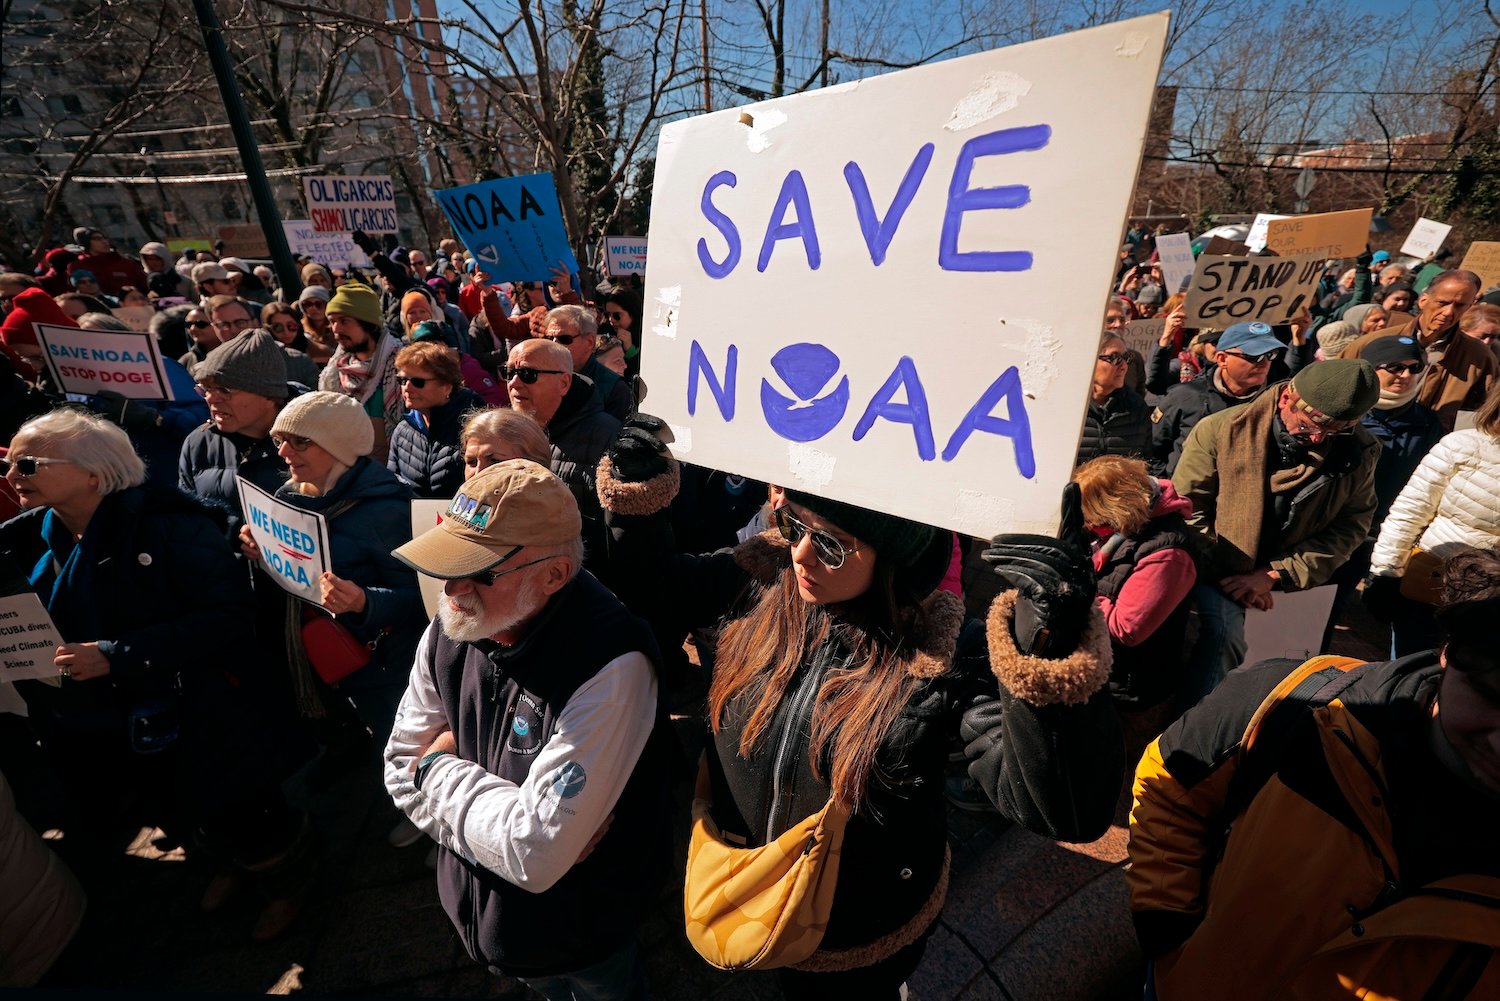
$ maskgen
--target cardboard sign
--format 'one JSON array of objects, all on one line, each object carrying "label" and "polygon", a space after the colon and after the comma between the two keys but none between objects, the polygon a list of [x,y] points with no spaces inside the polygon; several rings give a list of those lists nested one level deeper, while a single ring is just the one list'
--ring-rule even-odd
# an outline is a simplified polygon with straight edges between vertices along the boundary
[{"label": "cardboard sign", "polygon": [[569,243],[553,178],[549,172],[523,176],[497,179],[435,192],[436,197],[461,241],[489,275],[509,281],[546,281],[560,261],[565,263],[570,273],[578,272],[578,263]]},{"label": "cardboard sign", "polygon": [[144,333],[85,330],[74,327],[36,323],[34,328],[55,383],[66,393],[91,396],[102,391],[112,391],[128,399],[165,401],[173,397],[155,336]]},{"label": "cardboard sign", "polygon": [[268,576],[289,593],[312,604],[322,606],[319,578],[330,567],[326,519],[320,514],[299,509],[285,503],[240,476],[236,481],[245,524],[249,527],[260,550],[262,566]]},{"label": "cardboard sign", "polygon": [[1244,242],[1250,251],[1257,253],[1266,247],[1269,223],[1273,221],[1288,218],[1287,216],[1275,214],[1261,213],[1256,216]]},{"label": "cardboard sign", "polygon": [[[416,499],[411,502],[411,516],[412,536],[413,540],[442,522],[442,517],[451,502],[443,499]],[[417,577],[425,610],[429,618],[437,616],[437,603],[443,592],[445,581],[419,572]]]},{"label": "cardboard sign", "polygon": [[1461,269],[1472,271],[1479,275],[1481,282],[1481,291],[1500,285],[1500,242],[1476,241],[1470,245],[1461,265]]},{"label": "cardboard sign", "polygon": [[321,233],[348,233],[359,230],[372,234],[395,233],[398,227],[392,180],[389,175],[344,176],[327,175],[304,178],[304,194],[310,220],[315,230]]},{"label": "cardboard sign", "polygon": [[217,238],[224,243],[223,255],[247,258],[270,258],[269,245],[263,228],[258,224],[220,225],[217,229]]},{"label": "cardboard sign", "polygon": [[1324,267],[1324,258],[1320,256],[1279,257],[1220,257],[1204,254],[1199,257],[1187,297],[1185,325],[1192,328],[1224,329],[1237,322],[1258,320],[1270,324],[1285,323],[1314,301],[1317,285]]},{"label": "cardboard sign", "polygon": [[1204,247],[1201,254],[1231,257],[1240,256],[1248,256],[1250,250],[1245,244],[1215,235]]},{"label": "cardboard sign", "polygon": [[646,269],[647,249],[648,241],[646,237],[605,237],[606,265],[609,275],[616,277],[634,273],[644,273]]},{"label": "cardboard sign", "polygon": [[[1165,40],[1166,14],[1157,14],[668,124],[661,131],[653,203],[643,358],[652,411],[670,424],[678,458],[978,536],[1008,531],[1055,532],[1062,489],[1070,477],[1096,362],[1100,304],[1077,290],[1110,287]],[[849,306],[915,283],[943,307],[943,318],[920,330],[900,310],[862,309],[856,319]],[[1126,143],[1109,158],[1098,157],[1098,107],[1111,108],[1111,133]],[[790,305],[795,320],[770,324],[749,305],[772,300]]]},{"label": "cardboard sign", "polygon": [[1271,222],[1268,227],[1266,245],[1283,256],[1314,255],[1327,259],[1355,257],[1362,253],[1369,240],[1369,230],[1373,208],[1282,218]]},{"label": "cardboard sign", "polygon": [[54,662],[56,650],[64,641],[39,597],[33,592],[0,597],[0,683],[39,678],[57,678],[61,672]]},{"label": "cardboard sign", "polygon": [[1400,253],[1425,260],[1442,249],[1443,244],[1453,227],[1424,217],[1419,219],[1401,247]]},{"label": "cardboard sign", "polygon": [[1188,233],[1177,233],[1158,236],[1156,243],[1159,263],[1162,272],[1165,290],[1168,296],[1182,290],[1195,269],[1195,259],[1191,249],[1191,239]]},{"label": "cardboard sign", "polygon": [[359,268],[370,267],[370,262],[364,252],[355,244],[350,233],[319,233],[308,220],[289,220],[282,223],[291,252],[294,256],[303,255],[329,267],[352,265]]},{"label": "cardboard sign", "polygon": [[1245,617],[1245,636],[1248,648],[1243,664],[1253,664],[1267,659],[1282,658],[1304,661],[1321,653],[1322,640],[1337,589],[1335,585],[1326,585],[1302,591],[1272,594],[1273,608],[1266,611],[1247,609]]},{"label": "cardboard sign", "polygon": [[1158,317],[1149,319],[1140,319],[1128,322],[1118,333],[1132,350],[1138,351],[1144,360],[1149,359],[1152,352],[1157,346],[1165,326],[1165,317]]},{"label": "cardboard sign", "polygon": [[157,312],[156,308],[149,306],[119,306],[111,309],[111,315],[124,322],[133,330],[139,332],[148,332],[150,322]]}]

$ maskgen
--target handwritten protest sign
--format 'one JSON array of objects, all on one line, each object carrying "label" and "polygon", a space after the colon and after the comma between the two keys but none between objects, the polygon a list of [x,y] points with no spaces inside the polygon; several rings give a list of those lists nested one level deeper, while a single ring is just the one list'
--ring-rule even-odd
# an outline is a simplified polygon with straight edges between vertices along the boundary
[{"label": "handwritten protest sign", "polygon": [[1119,332],[1119,335],[1124,339],[1128,347],[1140,353],[1143,359],[1149,359],[1151,353],[1157,346],[1165,325],[1165,317],[1129,321]]},{"label": "handwritten protest sign", "polygon": [[1287,218],[1287,216],[1275,214],[1261,213],[1256,216],[1244,241],[1250,251],[1258,253],[1265,248],[1267,239],[1269,225],[1272,221]]},{"label": "handwritten protest sign", "polygon": [[139,332],[146,332],[149,328],[150,321],[156,314],[157,310],[150,306],[118,306],[110,310],[111,315],[125,323],[133,330]]},{"label": "handwritten protest sign", "polygon": [[1313,302],[1324,264],[1322,256],[1276,257],[1218,257],[1205,254],[1199,257],[1186,302],[1185,326],[1224,329],[1236,322],[1257,320],[1271,324],[1285,323]]},{"label": "handwritten protest sign", "polygon": [[326,520],[322,515],[292,507],[242,477],[236,479],[244,520],[260,549],[263,567],[268,575],[288,593],[316,605],[322,605],[318,579],[329,568],[328,543]]},{"label": "handwritten protest sign", "polygon": [[1218,235],[1211,237],[1200,253],[1212,256],[1248,256],[1249,248],[1244,244]]},{"label": "handwritten protest sign", "polygon": [[1333,584],[1302,591],[1273,594],[1274,606],[1269,610],[1247,610],[1245,617],[1245,637],[1248,649],[1242,663],[1251,664],[1270,659],[1285,658],[1302,662],[1322,652],[1322,640],[1337,589]]},{"label": "handwritten protest sign", "polygon": [[319,233],[308,220],[289,220],[282,223],[291,252],[295,255],[303,255],[325,265],[342,267],[348,264],[358,267],[368,267],[370,263],[367,256],[353,241],[350,233]]},{"label": "handwritten protest sign", "polygon": [[1400,253],[1423,259],[1429,258],[1440,250],[1453,227],[1424,217],[1418,220],[1400,249]]},{"label": "handwritten protest sign", "polygon": [[570,272],[576,272],[579,266],[570,246],[551,173],[541,173],[517,177],[502,178],[435,192],[438,200],[459,238],[490,275],[510,281],[546,281],[560,260],[566,264]]},{"label": "handwritten protest sign", "polygon": [[222,225],[217,228],[217,237],[224,245],[223,253],[228,256],[234,256],[252,258],[270,258],[269,246],[263,227],[258,224],[234,224]]},{"label": "handwritten protest sign", "polygon": [[606,264],[609,275],[617,277],[634,273],[644,273],[646,268],[647,250],[648,242],[646,237],[605,237]]},{"label": "handwritten protest sign", "polygon": [[[662,129],[653,197],[644,363],[652,410],[671,425],[679,458],[972,534],[1056,530],[1061,489],[1070,477],[1097,355],[1100,303],[1079,288],[1109,288],[1119,259],[1119,222],[1125,218],[1164,44],[1167,15],[1158,14],[668,124]],[[919,333],[909,315],[877,304],[913,282],[943,306],[941,319]],[[1128,138],[1114,157],[1097,157],[1099,105],[1111,108],[1111,135]],[[793,305],[796,323],[768,325],[750,304],[771,301]]]},{"label": "handwritten protest sign", "polygon": [[54,661],[56,650],[64,641],[36,593],[27,592],[0,598],[0,683],[39,678],[57,678],[60,672]]},{"label": "handwritten protest sign", "polygon": [[155,336],[144,333],[84,330],[74,327],[37,323],[34,328],[55,382],[66,393],[93,395],[101,391],[113,391],[128,399],[149,400],[167,400],[173,397]]},{"label": "handwritten protest sign", "polygon": [[1281,218],[1270,222],[1267,231],[1266,245],[1283,256],[1312,255],[1326,258],[1352,258],[1362,253],[1369,240],[1369,229],[1373,208]]},{"label": "handwritten protest sign", "polygon": [[1500,242],[1476,241],[1470,245],[1461,265],[1462,269],[1472,271],[1479,275],[1481,282],[1481,290],[1487,290],[1500,284]]},{"label": "handwritten protest sign", "polygon": [[1185,287],[1185,283],[1194,271],[1195,259],[1191,249],[1191,239],[1187,233],[1165,234],[1158,237],[1156,243],[1160,265],[1167,295],[1174,294]]},{"label": "handwritten protest sign", "polygon": [[[412,535],[414,539],[441,523],[442,517],[451,502],[443,499],[416,499],[411,502],[411,517]],[[437,603],[443,593],[444,581],[419,572],[417,576],[426,614],[431,618],[437,616]]]},{"label": "handwritten protest sign", "polygon": [[328,233],[348,233],[358,230],[373,234],[394,233],[398,228],[392,180],[388,175],[345,176],[327,175],[304,178],[304,193],[310,221],[316,231]]}]

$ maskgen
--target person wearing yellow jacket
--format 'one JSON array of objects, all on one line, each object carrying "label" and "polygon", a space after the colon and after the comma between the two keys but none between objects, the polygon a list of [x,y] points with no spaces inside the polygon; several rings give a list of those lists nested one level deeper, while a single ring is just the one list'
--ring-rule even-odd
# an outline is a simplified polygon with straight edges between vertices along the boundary
[{"label": "person wearing yellow jacket", "polygon": [[1130,829],[1128,885],[1137,933],[1149,963],[1147,997],[1162,999],[1431,999],[1500,998],[1500,702],[1500,654],[1491,637],[1500,606],[1500,551],[1468,549],[1450,558],[1443,574],[1447,600],[1438,613],[1444,646],[1400,660],[1315,673],[1318,662],[1268,661],[1232,672],[1209,697],[1166,730],[1147,750],[1137,769]]}]

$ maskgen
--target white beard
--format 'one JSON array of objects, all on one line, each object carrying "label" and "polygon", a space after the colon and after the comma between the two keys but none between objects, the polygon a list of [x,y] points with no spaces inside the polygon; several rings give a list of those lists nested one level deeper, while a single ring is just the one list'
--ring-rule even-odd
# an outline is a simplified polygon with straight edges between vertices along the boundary
[{"label": "white beard", "polygon": [[471,643],[487,639],[518,626],[534,615],[540,608],[515,607],[485,615],[482,604],[473,593],[455,597],[446,595],[440,597],[438,605],[438,620],[443,632],[452,640],[462,643]]}]

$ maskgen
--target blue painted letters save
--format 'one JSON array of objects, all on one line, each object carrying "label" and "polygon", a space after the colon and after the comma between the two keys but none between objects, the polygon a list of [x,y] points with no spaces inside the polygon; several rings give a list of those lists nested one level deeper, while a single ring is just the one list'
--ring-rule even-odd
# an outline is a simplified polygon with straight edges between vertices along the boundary
[{"label": "blue painted letters save", "polygon": [[1039,150],[1050,142],[1051,128],[1047,124],[1000,130],[975,137],[962,147],[951,178],[939,249],[939,265],[946,271],[1023,271],[1031,269],[1033,258],[1029,251],[978,251],[962,252],[957,249],[963,213],[980,210],[1018,208],[1030,202],[1030,187],[1021,184],[971,189],[969,185],[975,161],[980,157]]},{"label": "blue painted letters save", "polygon": [[884,219],[877,217],[865,177],[857,162],[851,161],[844,167],[844,174],[854,201],[856,213],[872,263],[877,267],[883,263],[890,243],[904,215],[923,179],[933,156],[934,144],[928,142],[918,152],[900,184]]},{"label": "blue painted letters save", "polygon": [[697,251],[700,262],[709,277],[717,279],[724,278],[733,271],[741,256],[741,243],[738,230],[731,218],[716,207],[712,201],[712,192],[720,186],[735,187],[737,179],[731,171],[720,171],[712,176],[705,186],[701,199],[701,209],[705,218],[724,236],[728,249],[723,262],[713,260],[705,239],[700,238],[697,245]]},{"label": "blue painted letters save", "polygon": [[[769,220],[757,263],[757,271],[766,272],[776,242],[787,239],[802,239],[809,268],[815,272],[821,264],[821,253],[806,185],[799,170],[791,170],[785,178]],[[789,223],[785,221],[787,209],[795,205],[796,220]]]}]

